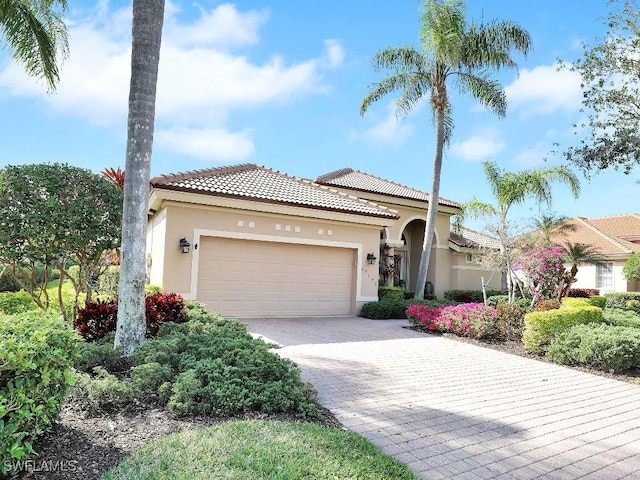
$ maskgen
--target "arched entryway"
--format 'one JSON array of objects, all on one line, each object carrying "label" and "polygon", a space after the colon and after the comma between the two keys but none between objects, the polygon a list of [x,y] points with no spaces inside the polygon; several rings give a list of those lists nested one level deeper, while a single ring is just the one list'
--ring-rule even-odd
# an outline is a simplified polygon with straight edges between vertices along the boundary
[{"label": "arched entryway", "polygon": [[[405,222],[399,238],[390,238],[388,229],[382,230],[381,235],[380,266],[380,284],[389,286],[393,285],[403,287],[409,291],[415,291],[424,237],[425,219],[418,217],[413,217]],[[427,277],[427,284],[426,293],[433,293],[434,289],[437,257],[432,250]],[[434,249],[438,244],[437,235],[434,235]]]}]

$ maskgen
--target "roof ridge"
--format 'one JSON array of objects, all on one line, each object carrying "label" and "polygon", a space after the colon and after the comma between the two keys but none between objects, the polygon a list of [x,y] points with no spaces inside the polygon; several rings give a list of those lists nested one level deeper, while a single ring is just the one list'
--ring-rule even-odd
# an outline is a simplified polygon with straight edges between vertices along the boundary
[{"label": "roof ridge", "polygon": [[574,217],[591,229],[604,238],[608,241],[617,246],[625,253],[635,253],[630,249],[628,248],[617,239],[611,236],[594,225],[590,222],[588,218],[584,217]]},{"label": "roof ridge", "polygon": [[345,168],[333,171],[323,175],[317,177],[316,180],[317,182],[321,182],[330,180],[346,174],[354,172],[354,169],[350,168],[351,167],[347,167]]},{"label": "roof ridge", "polygon": [[[309,185],[316,189],[327,191],[345,198],[357,201],[362,204],[369,205],[394,214],[397,216],[397,211],[371,201],[354,196],[340,191],[335,188],[320,184],[310,179],[290,175],[265,167],[261,167],[265,169],[287,178],[291,179],[300,183]],[[344,170],[354,170],[352,169],[341,169]]]},{"label": "roof ridge", "polygon": [[[351,173],[358,173],[370,177],[380,181],[389,183],[397,187],[403,188],[417,193],[426,195],[429,202],[432,197],[431,193],[388,179],[383,177],[349,167],[341,169],[316,177],[316,182],[328,182],[341,176]],[[439,196],[439,205],[441,200],[457,205],[460,203],[445,197]],[[357,190],[359,189],[355,188],[353,189]]]},{"label": "roof ridge", "polygon": [[151,178],[149,182],[153,185],[162,185],[170,182],[181,181],[187,179],[210,175],[221,175],[254,169],[265,168],[255,164],[247,163],[233,165],[195,170],[183,172],[179,172],[172,174],[165,174]]},{"label": "roof ridge", "polygon": [[633,212],[631,213],[627,213],[612,215],[607,216],[595,217],[591,218],[591,220],[597,220],[610,219],[630,216],[639,218],[640,220],[640,214]]}]

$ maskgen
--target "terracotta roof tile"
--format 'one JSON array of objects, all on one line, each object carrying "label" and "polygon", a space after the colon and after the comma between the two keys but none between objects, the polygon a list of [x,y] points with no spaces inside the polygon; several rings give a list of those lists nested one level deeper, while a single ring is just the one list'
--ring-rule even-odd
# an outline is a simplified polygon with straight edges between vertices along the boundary
[{"label": "terracotta roof tile", "polygon": [[241,198],[257,201],[314,208],[325,210],[389,218],[397,218],[397,212],[364,200],[338,192],[334,189],[319,185],[311,181],[286,175],[271,169],[253,164],[240,164],[235,166],[216,168],[159,176],[151,179],[151,185],[155,188],[177,190],[208,195]]},{"label": "terracotta roof tile", "polygon": [[[320,184],[349,188],[355,190],[374,193],[415,200],[424,201],[429,201],[430,196],[428,193],[379,177],[363,172],[349,168],[345,168],[317,177],[316,182]],[[459,203],[440,197],[439,204],[447,206],[460,207]]]},{"label": "terracotta roof tile", "polygon": [[604,217],[590,219],[582,217],[574,217],[564,223],[569,227],[552,233],[551,240],[558,244],[579,243],[592,246],[603,255],[622,255],[640,252],[640,244],[627,240],[637,238],[640,242],[640,216],[634,214]]},{"label": "terracotta roof tile", "polygon": [[458,232],[455,229],[455,225],[451,225],[451,231],[449,240],[460,247],[473,248],[483,248],[500,249],[500,243],[498,239],[482,233],[463,227],[461,227]]}]

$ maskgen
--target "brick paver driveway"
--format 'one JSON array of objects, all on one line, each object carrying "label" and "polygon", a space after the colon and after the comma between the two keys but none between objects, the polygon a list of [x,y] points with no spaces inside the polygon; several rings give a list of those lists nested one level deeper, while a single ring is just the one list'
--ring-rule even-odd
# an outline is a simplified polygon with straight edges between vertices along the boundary
[{"label": "brick paver driveway", "polygon": [[247,320],[248,329],[284,346],[277,353],[295,361],[301,369],[305,380],[311,380],[318,390],[320,400],[346,427],[363,435],[388,453],[407,463],[416,474],[428,479],[591,479],[595,480],[640,479],[640,386],[617,381],[436,336],[430,336],[402,328],[406,321],[374,321],[356,318],[310,319],[283,319]]}]

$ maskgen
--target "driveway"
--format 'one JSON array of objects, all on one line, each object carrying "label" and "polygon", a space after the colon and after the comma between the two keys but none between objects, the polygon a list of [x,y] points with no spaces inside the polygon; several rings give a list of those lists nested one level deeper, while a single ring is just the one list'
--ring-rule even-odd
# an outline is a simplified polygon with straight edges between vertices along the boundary
[{"label": "driveway", "polygon": [[499,479],[503,480],[556,479],[614,480],[619,479],[640,479],[640,386],[617,381],[436,336],[431,336],[402,328],[407,321],[375,321],[357,318],[244,319],[249,331],[283,346],[276,352],[297,362],[304,379],[312,382],[319,391],[319,400],[348,428],[363,435],[384,450],[407,464],[418,475],[426,479]]}]

